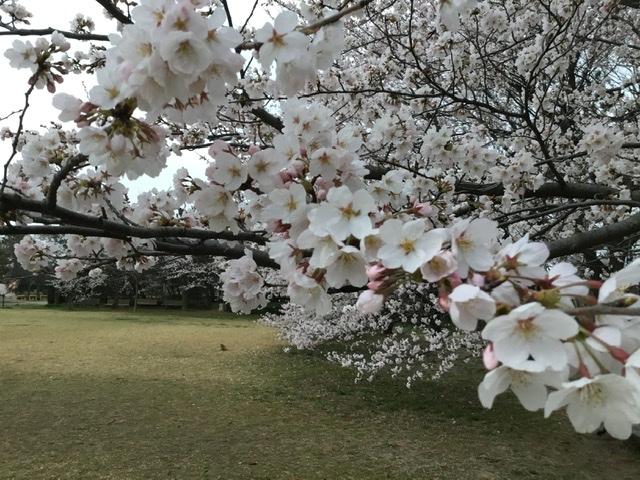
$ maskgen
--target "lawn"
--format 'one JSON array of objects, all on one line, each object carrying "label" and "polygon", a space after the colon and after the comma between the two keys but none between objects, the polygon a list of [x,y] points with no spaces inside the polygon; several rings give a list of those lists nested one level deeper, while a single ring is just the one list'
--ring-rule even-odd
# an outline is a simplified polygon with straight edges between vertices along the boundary
[{"label": "lawn", "polygon": [[208,312],[188,312],[95,310],[91,311],[13,308],[0,310],[0,478],[35,479],[389,479],[637,479],[640,471],[640,441],[619,442],[606,436],[576,435],[561,413],[544,421],[541,414],[528,414],[508,396],[498,399],[496,410],[482,410],[474,388],[483,372],[475,365],[460,369],[439,381],[420,383],[410,390],[388,378],[369,383],[353,384],[354,373],[326,362],[319,356],[305,353],[285,354],[273,331],[248,319]]}]

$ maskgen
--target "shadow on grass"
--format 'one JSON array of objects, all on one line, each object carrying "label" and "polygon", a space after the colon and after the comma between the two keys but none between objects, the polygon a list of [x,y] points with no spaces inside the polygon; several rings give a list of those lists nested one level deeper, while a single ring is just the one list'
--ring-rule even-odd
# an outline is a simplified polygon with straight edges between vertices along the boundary
[{"label": "shadow on grass", "polygon": [[[462,479],[565,478],[569,479],[636,478],[640,460],[637,449],[628,444],[595,437],[576,436],[563,421],[551,422],[545,431],[530,428],[519,413],[511,419],[520,423],[509,426],[509,419],[488,413],[478,422],[469,422],[464,416],[483,414],[468,403],[468,395],[463,388],[451,388],[439,393],[437,385],[391,395],[388,382],[352,386],[342,372],[293,359],[293,365],[282,357],[265,367],[265,361],[274,359],[266,355],[254,357],[243,366],[257,375],[236,381],[217,381],[210,384],[161,379],[111,376],[24,375],[3,371],[0,422],[4,431],[0,441],[0,472],[3,478],[163,478],[304,479],[325,478],[400,479],[425,478]],[[441,400],[443,393],[457,395]]]}]

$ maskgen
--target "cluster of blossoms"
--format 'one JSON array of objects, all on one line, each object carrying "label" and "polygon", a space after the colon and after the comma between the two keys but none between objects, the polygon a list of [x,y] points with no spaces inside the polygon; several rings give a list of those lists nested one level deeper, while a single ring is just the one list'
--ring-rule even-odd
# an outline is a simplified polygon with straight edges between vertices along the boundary
[{"label": "cluster of blossoms", "polygon": [[[453,128],[427,126],[419,139],[416,116],[407,108],[353,125],[323,104],[289,99],[262,111],[262,116],[281,115],[278,132],[264,136],[265,145],[240,144],[239,150],[223,140],[213,143],[203,180],[182,169],[176,175],[173,189],[144,195],[132,212],[119,185],[108,177],[156,175],[164,169],[169,152],[166,130],[152,124],[160,115],[166,123],[217,126],[219,108],[231,108],[229,97],[245,99],[250,82],[237,78],[246,60],[235,50],[242,47],[243,35],[224,24],[226,17],[221,7],[206,16],[202,0],[147,0],[132,10],[134,24],[125,26],[109,52],[86,101],[64,93],[53,98],[62,121],[75,121],[77,148],[91,166],[58,188],[58,205],[71,206],[90,216],[119,220],[131,227],[176,227],[196,229],[233,239],[244,233],[259,232],[269,256],[278,265],[290,301],[312,312],[316,320],[332,311],[332,292],[361,291],[355,307],[342,306],[333,330],[343,338],[391,326],[381,312],[394,301],[394,294],[410,283],[421,284],[462,333],[461,337],[439,331],[410,332],[411,341],[383,339],[378,353],[365,360],[352,355],[333,359],[359,368],[363,377],[396,361],[420,364],[449,340],[449,350],[485,341],[484,359],[489,372],[479,387],[480,402],[491,408],[495,397],[510,387],[527,410],[544,409],[546,416],[565,406],[576,431],[591,432],[602,424],[614,437],[628,438],[633,424],[640,423],[640,337],[638,314],[632,307],[639,297],[625,290],[640,281],[640,261],[633,262],[603,283],[580,278],[572,265],[559,262],[547,270],[548,248],[525,237],[515,242],[501,241],[498,223],[484,216],[491,202],[481,199],[480,217],[462,218],[468,211],[454,210],[455,172],[496,180],[513,191],[539,188],[545,177],[535,170],[534,154],[516,142],[492,150],[482,145],[487,132],[471,132],[465,142],[458,141]],[[276,61],[276,91],[291,96],[321,70],[328,69],[342,47],[341,17],[329,22],[328,12],[307,8],[302,13],[312,26],[298,26],[299,16],[287,11],[254,33],[255,56],[267,73]],[[265,305],[264,282],[252,253],[231,262],[221,277],[225,299],[235,311],[249,312]],[[154,263],[145,253],[155,249],[152,240],[90,239],[69,235],[66,247],[78,257],[105,255],[118,260],[118,267],[141,270]],[[57,35],[50,44],[16,43],[7,54],[13,66],[31,68],[35,86],[57,82],[49,56],[67,47]],[[44,139],[35,136],[26,140],[15,177],[51,176],[68,165],[58,160],[54,133]],[[604,164],[621,148],[621,139],[599,124],[585,129],[581,147]],[[421,158],[419,165],[375,175],[361,155],[390,146],[394,160]],[[15,247],[20,262],[31,269],[43,268],[53,253],[27,237]],[[452,31],[474,2],[442,2],[439,19]],[[80,261],[59,256],[56,274],[65,280],[83,268]],[[304,347],[305,337],[328,338],[326,331],[310,332],[306,323],[297,342]],[[509,166],[499,165],[497,151],[509,153]],[[441,32],[443,40],[434,52],[449,42],[452,32]],[[446,65],[471,71],[474,59],[463,65]],[[535,44],[520,63],[535,57]],[[35,186],[13,187],[24,194]],[[262,144],[262,132],[255,133],[253,141]],[[146,113],[144,119],[135,118],[138,109]]]},{"label": "cluster of blossoms", "polygon": [[257,271],[257,265],[250,255],[248,255],[236,260],[229,261],[229,267],[219,276],[223,283],[224,295],[224,300],[229,303],[233,311],[239,311],[245,313],[249,313],[253,310],[266,306],[267,300],[262,290],[264,283],[262,276]]},{"label": "cluster of blossoms", "polygon": [[[511,387],[526,408],[532,410],[545,409],[545,416],[565,405],[574,426],[580,432],[593,431],[602,424],[615,438],[628,438],[633,424],[640,422],[639,387],[632,372],[637,367],[639,340],[636,317],[623,311],[613,315],[572,313],[578,304],[628,307],[639,297],[624,292],[624,288],[640,282],[640,261],[635,262],[602,284],[582,280],[571,265],[561,262],[548,271],[542,267],[549,254],[544,244],[529,242],[526,236],[517,242],[499,246],[497,223],[484,218],[460,220],[448,228],[436,228],[419,213],[433,213],[425,205],[414,205],[411,211],[392,214],[379,209],[364,186],[330,185],[324,178],[307,192],[295,179],[314,165],[312,156],[282,188],[271,192],[262,211],[264,220],[280,219],[273,231],[285,233],[271,242],[271,253],[280,263],[283,275],[289,282],[288,293],[292,301],[325,315],[330,309],[329,288],[368,286],[360,296],[356,307],[363,312],[374,313],[381,309],[387,296],[404,281],[420,281],[438,284],[440,306],[448,311],[454,324],[461,329],[473,332],[483,320],[482,338],[489,342],[484,360],[491,370],[478,389],[484,406],[490,407],[496,395]],[[547,387],[557,388],[549,394]]]},{"label": "cluster of blossoms", "polygon": [[19,23],[23,23],[29,25],[30,23],[28,19],[33,17],[33,14],[27,11],[25,7],[19,4],[14,0],[9,1],[4,1],[0,7],[0,11],[1,11],[9,16],[13,22]]},{"label": "cluster of blossoms", "polygon": [[23,237],[20,242],[14,244],[14,253],[21,266],[26,270],[34,272],[46,271],[51,266],[52,260],[55,260],[54,275],[61,280],[72,280],[79,272],[87,269],[87,264],[104,254],[115,260],[117,267],[123,270],[133,270],[141,272],[155,265],[157,259],[138,253],[150,249],[150,244],[147,240],[133,239],[128,242],[116,239],[106,238],[86,237],[72,234],[65,237],[65,246],[47,242],[41,239],[35,239],[30,236]]},{"label": "cluster of blossoms", "polygon": [[616,132],[612,129],[601,124],[593,124],[584,128],[584,135],[580,144],[592,158],[596,159],[599,165],[607,165],[614,159],[619,152],[624,142],[624,139],[620,132]]},{"label": "cluster of blossoms", "polygon": [[[544,244],[529,242],[527,236],[516,242],[500,245],[497,223],[485,218],[458,220],[449,227],[435,227],[439,221],[430,205],[415,202],[408,208],[399,210],[381,209],[367,189],[372,186],[349,174],[355,167],[363,169],[354,153],[341,145],[327,117],[294,104],[285,107],[285,128],[274,148],[257,152],[265,170],[275,165],[277,183],[267,183],[269,193],[263,193],[247,204],[249,212],[276,235],[270,242],[270,255],[278,261],[289,286],[287,292],[292,301],[321,315],[331,311],[330,289],[368,286],[358,299],[357,308],[366,313],[378,312],[391,292],[404,282],[415,281],[437,284],[440,305],[447,311],[456,327],[473,332],[483,320],[482,336],[489,344],[484,358],[491,370],[479,390],[484,406],[492,406],[494,396],[511,386],[527,409],[536,410],[544,407],[546,415],[567,404],[569,415],[577,431],[592,431],[602,423],[612,435],[623,439],[630,435],[631,425],[640,422],[639,394],[631,375],[620,375],[635,367],[639,343],[632,314],[579,316],[573,312],[577,305],[630,306],[637,297],[619,292],[640,280],[640,262],[635,262],[602,285],[579,278],[573,266],[561,262],[548,271],[542,267],[549,254]],[[227,297],[255,296],[257,281],[235,281]],[[277,145],[287,145],[291,150],[288,157]],[[558,389],[549,394],[546,386]],[[600,287],[598,296],[590,293]]]},{"label": "cluster of blossoms", "polygon": [[29,84],[41,89],[46,87],[48,91],[52,93],[56,91],[56,83],[63,83],[63,75],[67,73],[67,64],[62,60],[53,60],[52,55],[62,52],[66,52],[71,48],[70,44],[62,34],[55,32],[51,36],[50,41],[42,37],[38,38],[34,45],[29,41],[14,40],[11,48],[5,52],[5,57],[7,57],[12,67],[19,69],[25,68],[30,69],[33,75],[29,78]]}]

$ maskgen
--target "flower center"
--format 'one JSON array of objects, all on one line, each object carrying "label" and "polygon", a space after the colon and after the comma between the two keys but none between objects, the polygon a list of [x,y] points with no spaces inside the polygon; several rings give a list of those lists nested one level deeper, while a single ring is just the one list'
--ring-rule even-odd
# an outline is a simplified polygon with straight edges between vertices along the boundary
[{"label": "flower center", "polygon": [[400,242],[399,247],[403,250],[405,254],[409,254],[415,250],[415,240],[411,239],[404,239]]},{"label": "flower center", "polygon": [[587,404],[599,406],[603,406],[606,402],[606,398],[605,393],[601,387],[601,386],[595,383],[589,383],[580,389],[580,400],[582,404]]},{"label": "flower center", "polygon": [[473,240],[466,237],[464,233],[459,237],[458,238],[456,243],[461,250],[469,250],[473,249],[474,245],[474,244]]},{"label": "flower center", "polygon": [[517,324],[518,324],[519,333],[526,339],[528,340],[536,336],[539,329],[530,319],[526,319],[522,320],[518,320]]}]

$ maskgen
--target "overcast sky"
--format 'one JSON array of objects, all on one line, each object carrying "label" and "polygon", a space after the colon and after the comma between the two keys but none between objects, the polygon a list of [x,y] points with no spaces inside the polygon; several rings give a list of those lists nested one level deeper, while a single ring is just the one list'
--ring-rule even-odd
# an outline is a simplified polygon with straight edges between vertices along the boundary
[{"label": "overcast sky", "polygon": [[[93,19],[96,24],[94,33],[107,34],[115,31],[116,22],[105,18],[102,7],[96,1],[84,0],[68,0],[57,2],[49,0],[23,0],[19,2],[23,5],[35,16],[31,19],[31,25],[25,28],[45,28],[49,27],[69,32],[71,22],[78,12]],[[10,68],[4,53],[17,37],[3,35],[0,39],[0,64],[2,71],[2,83],[3,95],[0,110],[0,118],[24,107],[24,94],[28,88],[27,81],[30,75],[29,70],[17,70]],[[201,167],[196,170],[205,171],[200,160],[185,156],[170,160],[169,167],[157,178],[142,177],[134,182],[125,181],[130,190],[130,198],[135,201],[137,194],[155,187],[161,190],[171,186],[173,174],[177,168],[185,166],[196,174],[195,164]],[[47,124],[52,120],[57,121],[58,111],[51,106],[51,95],[45,90],[35,90],[30,99],[30,107],[25,118],[25,128],[36,129]],[[58,86],[57,91],[69,93],[83,99],[87,98],[86,92],[96,83],[90,76],[67,75],[62,85]],[[235,0],[229,3],[235,25],[243,25],[254,1],[245,0]],[[4,164],[10,153],[9,141],[0,142],[0,164]],[[259,26],[270,19],[264,11],[256,11],[252,24]],[[7,126],[15,131],[18,119],[16,115],[0,122],[0,126]],[[71,128],[72,124],[65,124],[65,128]],[[51,8],[54,5],[65,8]],[[28,38],[20,37],[23,41]]]}]

